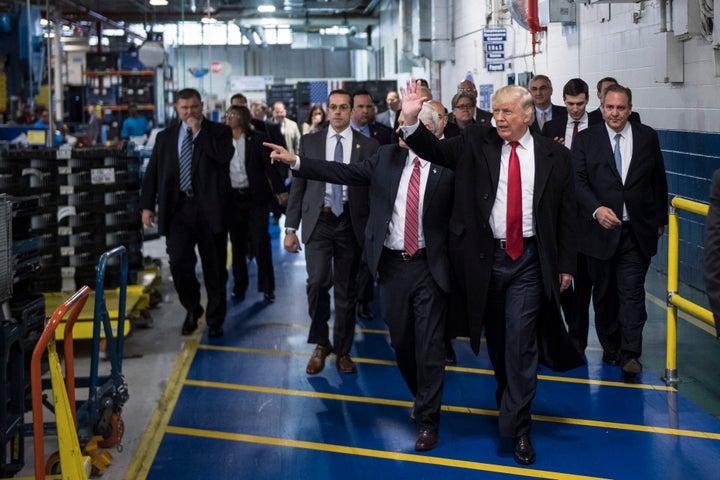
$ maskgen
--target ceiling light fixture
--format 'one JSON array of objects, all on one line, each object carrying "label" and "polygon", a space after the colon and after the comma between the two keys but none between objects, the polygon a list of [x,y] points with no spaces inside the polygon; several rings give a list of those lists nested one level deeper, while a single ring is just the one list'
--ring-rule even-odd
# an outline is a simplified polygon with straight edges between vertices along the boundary
[{"label": "ceiling light fixture", "polygon": [[265,4],[257,6],[257,11],[261,13],[271,13],[275,12],[276,9],[274,5]]},{"label": "ceiling light fixture", "polygon": [[149,0],[149,5],[154,6],[167,6],[168,4],[168,0]]}]

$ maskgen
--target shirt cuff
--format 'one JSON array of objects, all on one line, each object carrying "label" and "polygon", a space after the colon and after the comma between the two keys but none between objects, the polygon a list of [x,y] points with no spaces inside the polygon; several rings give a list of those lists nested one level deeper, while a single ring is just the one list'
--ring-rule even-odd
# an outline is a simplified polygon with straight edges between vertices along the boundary
[{"label": "shirt cuff", "polygon": [[297,155],[296,154],[295,163],[295,164],[290,167],[292,169],[290,170],[296,171],[300,169],[300,165],[301,161],[299,156]]},{"label": "shirt cuff", "polygon": [[408,136],[412,135],[416,131],[419,126],[419,119],[415,124],[411,125],[405,125],[400,127],[403,133],[403,138],[405,138]]}]

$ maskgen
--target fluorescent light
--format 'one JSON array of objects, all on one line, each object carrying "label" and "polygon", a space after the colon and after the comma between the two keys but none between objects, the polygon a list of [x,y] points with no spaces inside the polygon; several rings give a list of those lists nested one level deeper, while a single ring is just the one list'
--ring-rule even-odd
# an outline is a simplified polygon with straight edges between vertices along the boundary
[{"label": "fluorescent light", "polygon": [[276,9],[274,5],[264,4],[263,5],[259,5],[257,8],[258,12],[263,13],[271,13],[275,12]]},{"label": "fluorescent light", "polygon": [[168,4],[168,0],[149,0],[149,5],[154,6],[167,6]]},{"label": "fluorescent light", "polygon": [[214,17],[208,16],[206,16],[201,18],[201,22],[205,24],[212,24],[217,22],[217,21]]}]

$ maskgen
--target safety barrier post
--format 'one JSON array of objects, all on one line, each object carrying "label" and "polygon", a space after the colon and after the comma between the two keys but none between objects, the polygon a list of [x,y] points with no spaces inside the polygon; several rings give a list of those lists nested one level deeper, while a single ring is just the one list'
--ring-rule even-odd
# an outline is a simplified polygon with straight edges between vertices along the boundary
[{"label": "safety barrier post", "polygon": [[676,385],[679,380],[677,368],[677,308],[672,302],[672,297],[677,294],[678,288],[678,274],[679,262],[678,258],[679,246],[679,223],[677,210],[673,205],[671,200],[669,211],[668,226],[668,252],[667,295],[667,326],[666,349],[666,367],[664,381],[669,385]]}]

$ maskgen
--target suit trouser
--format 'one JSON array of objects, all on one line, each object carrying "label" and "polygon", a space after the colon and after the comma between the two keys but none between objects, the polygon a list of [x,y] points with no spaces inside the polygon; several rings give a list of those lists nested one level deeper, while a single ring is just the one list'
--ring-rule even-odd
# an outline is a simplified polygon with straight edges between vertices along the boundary
[{"label": "suit trouser", "polygon": [[200,285],[195,271],[197,260],[195,252],[196,245],[200,255],[203,277],[207,295],[206,321],[209,327],[222,327],[226,315],[227,249],[227,230],[213,233],[202,212],[197,197],[181,197],[169,225],[166,242],[170,268],[175,288],[181,303],[188,312],[195,312],[200,303]]},{"label": "suit trouser", "polygon": [[375,281],[369,268],[369,267],[365,261],[361,259],[358,267],[357,286],[357,299],[358,303],[368,303],[372,302],[374,295],[374,285]]},{"label": "suit trouser", "polygon": [[337,217],[330,212],[321,213],[317,223],[305,246],[306,266],[308,275],[307,286],[308,307],[311,320],[311,325],[308,337],[308,343],[323,345],[329,345],[330,291],[332,286],[335,311],[335,320],[333,328],[333,350],[336,355],[341,356],[349,353],[353,340],[355,323],[356,281],[360,252],[354,234],[349,213],[344,213]]},{"label": "suit trouser", "polygon": [[275,279],[272,258],[271,240],[269,235],[268,206],[264,203],[258,204],[252,201],[249,193],[233,189],[232,200],[229,223],[229,231],[232,248],[232,269],[234,281],[234,292],[242,296],[248,288],[248,275],[247,262],[248,244],[256,261],[258,269],[258,292],[268,293],[275,291]]},{"label": "suit trouser", "polygon": [[568,328],[568,332],[571,337],[578,341],[583,350],[587,347],[588,336],[589,332],[589,309],[591,301],[593,285],[589,275],[587,264],[587,258],[584,254],[578,253],[576,272],[573,278],[573,287],[562,292],[560,298],[563,311]]},{"label": "suit trouser", "polygon": [[531,424],[530,406],[536,391],[537,381],[538,349],[536,328],[544,293],[536,241],[526,239],[524,253],[514,262],[503,249],[496,247],[494,257],[486,311],[485,328],[488,350],[494,369],[497,383],[496,400],[500,409],[499,430],[501,436],[514,437],[529,433]]},{"label": "suit trouser", "polygon": [[380,259],[378,270],[378,281],[381,312],[388,326],[391,342],[396,354],[397,363],[402,375],[415,399],[414,409],[416,421],[421,428],[438,429],[444,379],[445,359],[444,335],[447,310],[447,294],[441,290],[431,275],[426,258],[405,260],[383,253]]},{"label": "suit trouser", "polygon": [[594,285],[593,302],[594,303],[596,328],[601,345],[605,351],[621,351],[624,359],[640,357],[642,350],[642,333],[647,317],[645,305],[645,277],[650,264],[650,259],[643,256],[629,222],[623,222],[620,242],[613,256],[606,260],[588,257],[588,269]]}]

